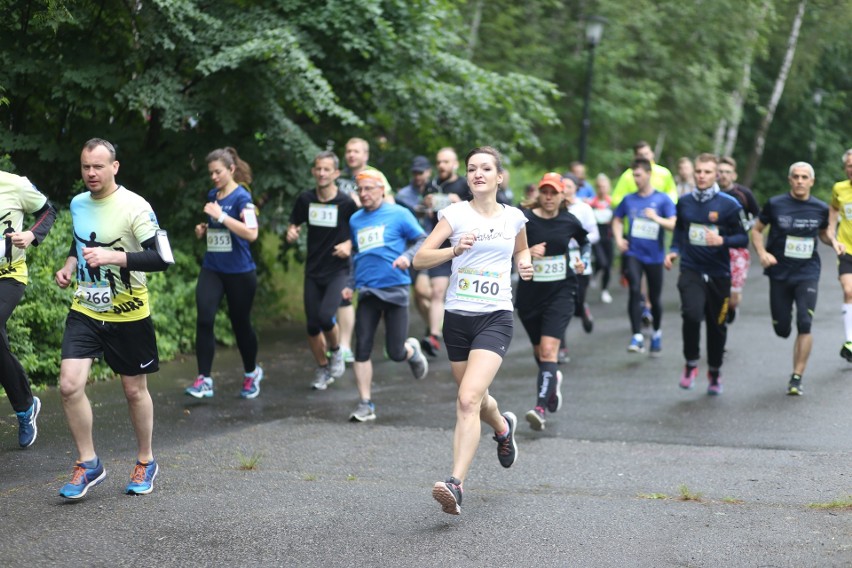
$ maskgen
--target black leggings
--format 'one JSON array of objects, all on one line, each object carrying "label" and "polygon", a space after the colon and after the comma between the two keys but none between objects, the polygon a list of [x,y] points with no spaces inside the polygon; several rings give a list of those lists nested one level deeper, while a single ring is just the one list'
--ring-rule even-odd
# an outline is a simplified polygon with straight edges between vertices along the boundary
[{"label": "black leggings", "polygon": [[359,296],[356,312],[355,331],[355,346],[354,357],[356,362],[364,362],[369,361],[373,346],[375,334],[380,320],[384,317],[385,323],[386,349],[390,359],[399,362],[405,360],[407,356],[405,345],[408,329],[408,306],[395,304],[382,300],[370,293],[369,295]]},{"label": "black leggings", "polygon": [[196,352],[199,375],[210,376],[215,350],[214,324],[217,311],[223,296],[227,296],[228,312],[246,374],[255,370],[258,346],[257,337],[251,323],[251,310],[257,286],[257,277],[255,271],[237,274],[229,274],[217,272],[202,268],[198,278],[196,290],[197,317],[196,338]]},{"label": "black leggings", "polygon": [[794,303],[796,308],[796,315],[797,331],[799,335],[811,333],[811,327],[817,299],[818,280],[791,283],[770,279],[770,306],[774,330],[779,337],[787,338],[791,334],[793,309]]},{"label": "black leggings", "polygon": [[708,365],[713,368],[721,368],[727,333],[726,321],[731,282],[730,277],[712,277],[689,270],[682,270],[678,282],[681,301],[683,348],[684,357],[688,362],[700,359],[700,337],[702,320],[706,320],[707,342],[707,357]]},{"label": "black leggings", "polygon": [[336,324],[335,315],[341,304],[342,297],[341,293],[346,284],[348,273],[344,271],[330,277],[323,283],[309,277],[304,278],[304,291],[303,298],[305,307],[307,331],[308,335],[312,337],[316,336],[323,332],[330,332]]},{"label": "black leggings", "polygon": [[22,298],[25,290],[25,285],[11,278],[1,278],[0,283],[0,384],[5,390],[15,412],[23,412],[29,409],[33,403],[32,394],[27,376],[19,361],[11,351],[6,324],[13,311]]},{"label": "black leggings", "polygon": [[625,263],[625,275],[629,284],[628,314],[630,318],[632,333],[636,334],[641,333],[641,322],[644,303],[641,291],[641,281],[642,273],[646,274],[648,285],[648,294],[651,305],[651,310],[653,318],[653,326],[655,331],[659,330],[661,326],[662,311],[661,296],[663,285],[663,264],[645,264],[634,257],[625,255],[623,259]]},{"label": "black leggings", "polygon": [[587,289],[589,285],[591,276],[587,275],[577,274],[577,280],[578,282],[576,294],[576,300],[574,308],[574,315],[581,318],[584,316],[585,308],[585,302]]},{"label": "black leggings", "polygon": [[601,237],[599,241],[593,245],[593,249],[595,261],[594,266],[594,277],[602,271],[601,284],[601,288],[606,291],[609,286],[614,255],[613,241],[610,235],[605,236],[608,226],[602,225],[598,225]]}]

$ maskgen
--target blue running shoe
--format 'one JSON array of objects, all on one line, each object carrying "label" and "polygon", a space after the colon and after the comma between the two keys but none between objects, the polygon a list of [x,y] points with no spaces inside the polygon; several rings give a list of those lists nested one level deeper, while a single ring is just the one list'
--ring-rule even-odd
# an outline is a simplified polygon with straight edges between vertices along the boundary
[{"label": "blue running shoe", "polygon": [[631,353],[644,353],[645,349],[644,344],[644,340],[636,337],[632,337],[629,345],[627,351]]},{"label": "blue running shoe", "polygon": [[212,378],[201,375],[198,375],[192,386],[185,388],[185,394],[198,398],[213,397],[214,393],[213,386],[213,382]]},{"label": "blue running shoe", "polygon": [[650,357],[657,357],[661,356],[661,343],[662,337],[652,337],[651,340],[650,353]]},{"label": "blue running shoe", "polygon": [[258,396],[260,391],[259,384],[263,378],[264,374],[263,370],[260,366],[256,366],[255,370],[251,373],[245,374],[243,386],[240,394],[241,398],[252,399]]},{"label": "blue running shoe", "polygon": [[137,462],[131,475],[131,480],[126,489],[126,494],[133,495],[138,495],[149,494],[153,491],[154,485],[154,480],[158,473],[159,469],[156,461],[152,459],[149,463],[145,464],[138,461]]},{"label": "blue running shoe", "polygon": [[77,462],[74,468],[71,481],[59,490],[59,495],[67,499],[79,499],[85,496],[90,487],[94,487],[103,481],[106,476],[106,472],[101,461],[97,458],[88,462]]},{"label": "blue running shoe", "polygon": [[29,409],[25,411],[16,413],[19,424],[19,444],[21,448],[26,448],[33,444],[37,436],[37,427],[36,420],[41,408],[41,403],[39,397],[33,397],[33,403]]}]

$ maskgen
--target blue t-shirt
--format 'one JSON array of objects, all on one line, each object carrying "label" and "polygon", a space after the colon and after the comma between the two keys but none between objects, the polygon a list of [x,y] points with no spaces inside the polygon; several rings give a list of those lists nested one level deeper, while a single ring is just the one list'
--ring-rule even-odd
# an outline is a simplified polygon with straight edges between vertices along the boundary
[{"label": "blue t-shirt", "polygon": [[[208,223],[207,235],[208,245],[208,250],[204,255],[202,267],[217,272],[231,274],[237,274],[249,272],[256,269],[250,250],[250,243],[229,230],[210,216]],[[242,221],[240,216],[245,206],[252,203],[251,195],[243,186],[239,186],[222,200],[216,200],[217,189],[210,190],[207,196],[207,202],[218,202],[225,214]]]},{"label": "blue t-shirt", "polygon": [[388,288],[393,286],[410,285],[409,271],[392,267],[393,262],[408,249],[408,242],[426,235],[411,212],[403,206],[383,202],[378,209],[371,211],[363,209],[356,212],[350,219],[355,269],[355,285],[357,289],[365,288]]},{"label": "blue t-shirt", "polygon": [[645,208],[652,208],[660,217],[667,218],[676,216],[675,203],[665,194],[655,190],[647,196],[641,196],[637,193],[628,194],[619,204],[614,213],[615,217],[629,220],[625,225],[626,237],[629,243],[629,248],[625,255],[634,257],[643,264],[663,264],[665,253],[665,232],[662,226],[651,220],[646,218],[644,212]]},{"label": "blue t-shirt", "polygon": [[591,184],[586,181],[584,181],[582,185],[576,189],[576,196],[580,198],[585,200],[589,200],[595,197],[596,193],[594,189]]},{"label": "blue t-shirt", "polygon": [[761,210],[758,217],[763,224],[771,226],[766,243],[766,250],[777,258],[778,263],[765,269],[764,274],[775,280],[791,282],[815,281],[819,279],[821,268],[820,256],[817,250],[819,233],[828,226],[829,207],[826,203],[812,196],[804,201],[796,199],[788,193],[772,197]]}]

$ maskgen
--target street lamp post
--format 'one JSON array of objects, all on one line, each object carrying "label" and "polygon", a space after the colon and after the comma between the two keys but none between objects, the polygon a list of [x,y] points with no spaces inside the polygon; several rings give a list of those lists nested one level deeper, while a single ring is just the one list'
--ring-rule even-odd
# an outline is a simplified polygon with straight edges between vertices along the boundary
[{"label": "street lamp post", "polygon": [[585,164],[588,133],[590,126],[590,105],[595,49],[600,42],[602,36],[604,25],[607,19],[597,16],[589,16],[586,20],[586,42],[588,50],[588,60],[583,109],[583,115],[581,127],[581,132],[579,144],[579,161]]}]

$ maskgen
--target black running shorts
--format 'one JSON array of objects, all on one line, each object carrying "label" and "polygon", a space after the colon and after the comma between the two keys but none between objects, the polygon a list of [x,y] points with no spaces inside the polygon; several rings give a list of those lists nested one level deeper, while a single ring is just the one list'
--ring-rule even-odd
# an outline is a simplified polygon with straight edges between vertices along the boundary
[{"label": "black running shorts", "polygon": [[103,357],[108,366],[119,375],[134,376],[156,372],[159,367],[158,352],[154,327],[150,316],[142,320],[127,322],[107,322],[96,320],[73,310],[67,315],[61,353],[61,359],[90,359]]}]

